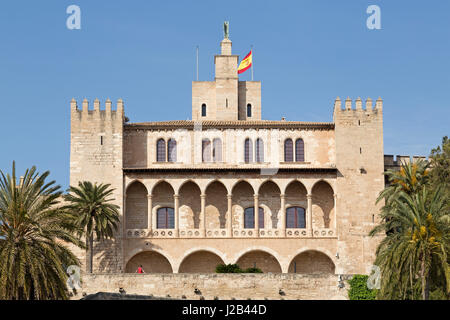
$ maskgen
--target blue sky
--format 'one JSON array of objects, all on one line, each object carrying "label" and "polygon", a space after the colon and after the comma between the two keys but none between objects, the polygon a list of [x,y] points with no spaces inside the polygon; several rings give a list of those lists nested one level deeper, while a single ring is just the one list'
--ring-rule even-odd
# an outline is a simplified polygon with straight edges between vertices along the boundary
[{"label": "blue sky", "polygon": [[[441,0],[427,1],[346,0],[274,1],[235,1],[231,0],[159,1],[54,0],[38,1],[8,0],[1,3],[0,14],[0,169],[10,171],[12,161],[16,160],[19,173],[36,164],[40,171],[51,170],[51,178],[66,188],[69,182],[70,126],[69,100],[74,96],[79,102],[86,97],[92,103],[97,96],[103,104],[106,99],[124,98],[126,115],[134,122],[186,119],[191,118],[191,83],[195,75],[195,47],[200,46],[200,80],[212,80],[214,75],[213,55],[219,52],[223,20],[230,20],[230,37],[233,42],[233,53],[243,57],[254,45],[254,78],[262,81],[262,115],[264,119],[281,119],[305,121],[331,121],[334,98],[341,97],[384,98],[384,146],[386,154],[428,155],[432,147],[439,145],[443,136],[450,134],[450,2]],[[68,30],[66,8],[73,3],[81,8],[81,30]],[[381,9],[381,30],[369,30],[366,26],[368,5],[378,5]],[[250,71],[240,77],[249,81]]]}]

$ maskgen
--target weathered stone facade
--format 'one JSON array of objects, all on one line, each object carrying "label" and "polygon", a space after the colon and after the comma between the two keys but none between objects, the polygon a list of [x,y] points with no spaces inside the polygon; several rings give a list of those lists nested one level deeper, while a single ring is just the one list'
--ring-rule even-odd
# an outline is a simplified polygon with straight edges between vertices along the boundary
[{"label": "weathered stone facade", "polygon": [[[221,54],[216,57],[216,78],[209,82],[192,82],[192,120],[159,122],[125,123],[123,102],[119,100],[116,110],[112,110],[111,101],[106,101],[106,110],[100,110],[99,100],[94,101],[94,110],[89,110],[87,100],[80,111],[75,100],[71,102],[71,141],[70,184],[74,185],[83,180],[111,184],[114,189],[114,201],[120,207],[121,225],[114,240],[95,244],[94,272],[131,273],[140,265],[149,273],[212,273],[218,263],[238,263],[242,268],[257,267],[272,273],[331,274],[335,287],[338,274],[369,273],[379,238],[368,238],[367,233],[378,221],[375,199],[384,186],[383,130],[382,99],[374,103],[369,98],[364,109],[360,98],[356,99],[354,108],[350,99],[345,100],[343,109],[339,97],[335,102],[333,123],[319,123],[261,120],[261,82],[240,82],[236,74],[238,57],[231,54],[231,41],[223,40]],[[167,276],[163,279],[185,279]],[[256,216],[252,208],[260,208]],[[140,290],[131,293],[148,293]]]},{"label": "weathered stone facade", "polygon": [[[175,299],[188,299],[197,300],[202,297],[210,301],[216,297],[220,300],[229,300],[234,298],[238,300],[255,299],[261,300],[266,299],[275,300],[279,299],[292,300],[341,300],[348,299],[347,291],[348,287],[345,280],[341,281],[345,287],[338,287],[337,277],[328,274],[198,274],[93,274],[85,274],[83,278],[82,289],[74,299],[82,298],[82,293],[91,294],[102,292],[118,293],[121,287],[128,294],[151,295],[158,297],[164,297],[168,295]],[[198,294],[194,293],[195,288],[199,290]]]}]

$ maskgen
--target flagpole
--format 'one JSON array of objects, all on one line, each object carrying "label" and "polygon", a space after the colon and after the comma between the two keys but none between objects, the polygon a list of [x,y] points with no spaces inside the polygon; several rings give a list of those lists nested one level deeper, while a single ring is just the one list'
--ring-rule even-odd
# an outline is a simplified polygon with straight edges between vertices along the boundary
[{"label": "flagpole", "polygon": [[251,45],[252,62],[251,71],[251,81],[253,81],[253,45]]}]

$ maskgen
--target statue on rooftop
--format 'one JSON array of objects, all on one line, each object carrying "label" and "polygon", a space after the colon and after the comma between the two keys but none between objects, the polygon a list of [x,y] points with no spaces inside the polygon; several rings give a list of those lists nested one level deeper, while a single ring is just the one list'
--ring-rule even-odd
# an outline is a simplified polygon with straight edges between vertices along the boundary
[{"label": "statue on rooftop", "polygon": [[224,24],[224,39],[229,39],[229,21],[225,21]]}]

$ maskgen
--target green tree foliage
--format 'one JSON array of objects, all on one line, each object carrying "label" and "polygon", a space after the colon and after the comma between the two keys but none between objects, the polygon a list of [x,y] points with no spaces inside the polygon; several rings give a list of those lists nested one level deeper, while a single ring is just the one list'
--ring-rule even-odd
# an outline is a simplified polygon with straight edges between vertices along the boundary
[{"label": "green tree foliage", "polygon": [[68,293],[66,283],[67,277],[66,268],[71,265],[79,265],[79,261],[64,244],[73,244],[83,248],[83,244],[73,234],[78,230],[66,213],[58,207],[58,200],[61,195],[60,187],[56,185],[54,181],[46,182],[49,172],[39,174],[34,166],[26,171],[22,181],[18,184],[14,162],[11,174],[5,174],[0,170],[0,299],[18,300],[27,299],[68,299]]},{"label": "green tree foliage", "polygon": [[368,288],[367,285],[368,276],[366,275],[354,275],[350,281],[349,280],[350,288],[348,293],[350,301],[351,300],[375,300],[377,294],[377,290]]},{"label": "green tree foliage", "polygon": [[261,269],[252,267],[253,268],[248,268],[243,270],[236,264],[230,264],[226,265],[224,264],[220,264],[216,266],[216,273],[263,273]]},{"label": "green tree foliage", "polygon": [[448,139],[444,137],[443,144],[443,153],[439,147],[432,151],[432,157],[430,162],[420,161],[413,163],[403,163],[399,171],[386,171],[390,184],[379,195],[377,202],[384,201],[384,205],[381,210],[382,222],[371,231],[370,236],[385,232],[386,236],[377,248],[375,264],[381,268],[381,287],[378,293],[378,298],[385,299],[425,299],[448,298],[450,293],[450,272],[448,255],[450,247],[450,221],[448,185],[446,183],[445,172],[449,170],[447,161],[449,152]]},{"label": "green tree foliage", "polygon": [[64,197],[68,204],[64,208],[67,212],[73,216],[75,224],[80,228],[79,236],[84,234],[86,238],[86,246],[89,252],[89,272],[93,273],[93,245],[94,233],[97,240],[102,240],[114,237],[114,232],[117,231],[119,220],[118,206],[110,202],[115,200],[110,197],[115,189],[110,189],[110,184],[102,184],[98,185],[86,181],[79,182],[78,187],[70,186],[69,191]]}]

